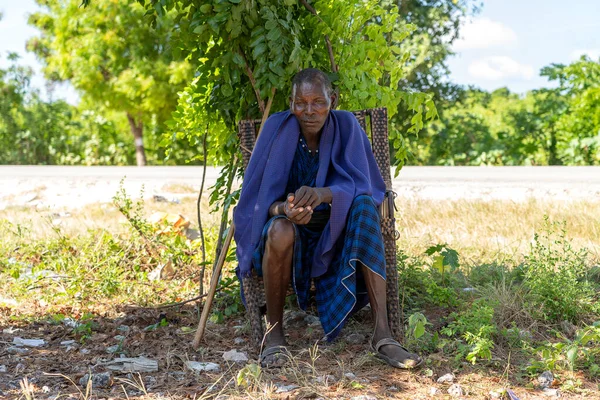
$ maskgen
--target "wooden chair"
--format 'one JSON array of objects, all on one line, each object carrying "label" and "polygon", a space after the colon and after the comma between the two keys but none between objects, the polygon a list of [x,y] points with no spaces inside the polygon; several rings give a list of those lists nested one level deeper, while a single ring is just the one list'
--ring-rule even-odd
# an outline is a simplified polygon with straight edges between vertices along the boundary
[{"label": "wooden chair", "polygon": [[[392,189],[392,182],[390,168],[390,158],[388,132],[387,108],[375,108],[353,112],[364,131],[371,134],[371,141],[374,155],[386,185],[385,199],[380,207],[381,225],[385,248],[387,292],[387,307],[390,326],[393,336],[397,339],[401,339],[401,324],[399,312],[398,277],[396,262],[396,245],[397,233],[395,229],[394,207],[394,198],[395,194]],[[252,339],[259,346],[264,334],[261,310],[265,305],[264,288],[262,279],[254,275],[243,280],[244,292],[247,304],[247,313],[250,319]],[[238,131],[242,152],[244,170],[247,166],[260,128],[261,120],[243,120],[239,122]]]}]

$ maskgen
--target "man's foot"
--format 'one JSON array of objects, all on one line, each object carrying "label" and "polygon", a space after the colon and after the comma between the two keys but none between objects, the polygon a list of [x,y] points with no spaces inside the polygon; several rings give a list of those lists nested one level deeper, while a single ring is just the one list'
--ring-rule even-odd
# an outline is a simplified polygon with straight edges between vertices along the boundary
[{"label": "man's foot", "polygon": [[394,339],[387,337],[389,338],[384,338],[378,341],[374,346],[372,341],[371,344],[371,350],[375,353],[377,357],[387,362],[391,366],[404,369],[411,369],[416,368],[422,364],[423,359],[416,354],[410,352]]},{"label": "man's foot", "polygon": [[276,345],[269,347],[265,348],[261,353],[259,360],[261,367],[266,368],[275,368],[282,367],[289,360],[291,356],[286,346],[282,345]]}]

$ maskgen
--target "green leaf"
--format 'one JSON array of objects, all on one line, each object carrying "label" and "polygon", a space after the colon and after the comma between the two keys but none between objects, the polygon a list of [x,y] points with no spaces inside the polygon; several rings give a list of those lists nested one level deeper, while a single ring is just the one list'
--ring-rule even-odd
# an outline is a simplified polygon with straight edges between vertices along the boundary
[{"label": "green leaf", "polygon": [[575,367],[575,364],[577,359],[578,351],[578,346],[571,346],[568,350],[566,354],[566,357],[569,363],[569,366],[572,371]]},{"label": "green leaf", "polygon": [[265,28],[270,31],[278,26],[278,24],[276,20],[270,19],[272,20],[268,20],[265,24]]},{"label": "green leaf", "polygon": [[230,84],[225,84],[221,86],[221,92],[224,96],[228,97],[232,95],[233,93],[233,89]]},{"label": "green leaf", "polygon": [[200,7],[200,11],[204,14],[208,14],[208,13],[212,12],[213,8],[212,4],[205,4]]},{"label": "green leaf", "polygon": [[443,256],[439,255],[441,256],[436,256],[432,265],[432,267],[436,270],[441,274],[445,273],[444,272],[444,256]]},{"label": "green leaf", "polygon": [[268,34],[267,33],[267,38],[271,41],[277,41],[281,36],[281,32],[279,28],[275,28],[275,29],[270,30]]},{"label": "green leaf", "polygon": [[424,321],[419,321],[415,327],[414,331],[414,335],[415,339],[417,339],[424,335],[425,331],[425,324],[422,322]]}]

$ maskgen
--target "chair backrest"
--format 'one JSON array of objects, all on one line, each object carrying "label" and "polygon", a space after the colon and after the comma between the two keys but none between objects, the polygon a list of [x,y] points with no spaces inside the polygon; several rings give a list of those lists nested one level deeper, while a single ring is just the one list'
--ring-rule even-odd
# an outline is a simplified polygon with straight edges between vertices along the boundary
[{"label": "chair backrest", "polygon": [[[364,131],[370,138],[375,158],[387,188],[391,190],[392,186],[390,163],[387,108],[373,108],[353,112]],[[244,170],[247,166],[259,131],[261,120],[243,120],[239,122],[238,131],[243,160]]]}]

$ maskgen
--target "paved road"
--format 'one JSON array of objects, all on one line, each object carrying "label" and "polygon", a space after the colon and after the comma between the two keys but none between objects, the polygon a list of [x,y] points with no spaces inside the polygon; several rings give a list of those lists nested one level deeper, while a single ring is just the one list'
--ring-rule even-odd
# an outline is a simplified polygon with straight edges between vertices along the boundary
[{"label": "paved road", "polygon": [[[600,201],[600,167],[405,167],[393,181],[394,190],[401,196],[412,198],[435,199],[500,199],[516,201],[523,201],[529,198],[566,200],[577,199]],[[110,202],[119,187],[119,182],[124,178],[125,190],[136,198],[144,186],[144,197],[160,194],[169,197],[180,197],[186,194],[168,193],[169,185],[185,185],[197,190],[200,186],[202,167],[74,167],[52,166],[0,166],[0,209],[14,205],[33,205],[55,207],[75,207],[96,202]],[[206,186],[212,186],[219,175],[219,168],[208,168]]]}]

